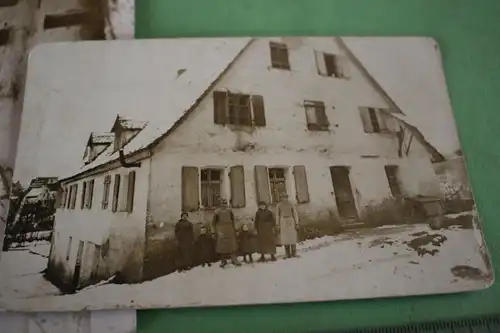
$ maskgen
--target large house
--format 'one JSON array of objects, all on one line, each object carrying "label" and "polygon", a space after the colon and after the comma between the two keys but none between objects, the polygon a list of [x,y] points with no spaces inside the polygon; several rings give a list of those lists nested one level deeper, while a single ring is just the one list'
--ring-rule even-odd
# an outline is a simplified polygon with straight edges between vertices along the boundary
[{"label": "large house", "polygon": [[[173,84],[163,87],[172,103],[142,119],[130,118],[119,112],[108,133],[89,137],[82,169],[60,181],[63,189],[63,205],[57,212],[49,267],[64,284],[72,283],[75,288],[118,274],[126,281],[133,282],[152,277],[155,265],[160,266],[167,250],[163,245],[172,237],[173,226],[182,212],[188,212],[190,221],[210,224],[219,195],[228,200],[239,223],[252,222],[259,200],[274,205],[282,193],[287,193],[298,205],[301,225],[314,223],[352,225],[363,223],[366,208],[380,204],[386,198],[417,195],[440,196],[440,188],[431,163],[444,160],[443,156],[429,143],[340,38],[278,38],[244,39],[205,40],[203,45],[213,44],[212,52],[203,53],[203,61],[194,61],[190,67],[172,69]],[[197,53],[196,43],[185,42],[186,54]]]}]

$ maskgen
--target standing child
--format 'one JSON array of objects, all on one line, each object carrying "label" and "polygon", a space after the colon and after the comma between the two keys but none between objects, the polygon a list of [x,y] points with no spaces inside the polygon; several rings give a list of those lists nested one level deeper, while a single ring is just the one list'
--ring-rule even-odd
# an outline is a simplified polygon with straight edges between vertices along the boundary
[{"label": "standing child", "polygon": [[215,258],[215,241],[211,234],[207,232],[206,226],[201,226],[199,235],[195,242],[195,246],[197,257],[197,262],[203,266],[207,265],[210,267],[212,262]]},{"label": "standing child", "polygon": [[240,231],[238,236],[239,246],[240,251],[243,256],[244,262],[249,263],[247,262],[253,263],[253,259],[252,254],[255,252],[256,238],[253,232],[249,228],[247,224],[243,224]]}]

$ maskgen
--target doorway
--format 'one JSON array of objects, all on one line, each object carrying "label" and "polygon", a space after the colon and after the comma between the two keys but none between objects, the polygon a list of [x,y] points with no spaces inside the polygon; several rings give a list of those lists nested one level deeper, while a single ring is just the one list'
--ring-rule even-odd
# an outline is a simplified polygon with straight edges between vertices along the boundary
[{"label": "doorway", "polygon": [[349,168],[342,166],[335,166],[330,168],[330,170],[335,197],[338,213],[340,218],[344,219],[353,220],[357,220],[358,216],[356,207],[349,175]]},{"label": "doorway", "polygon": [[81,272],[82,259],[84,246],[84,242],[83,241],[79,241],[78,249],[77,252],[75,268],[73,276],[72,287],[73,291],[76,291],[79,285]]}]

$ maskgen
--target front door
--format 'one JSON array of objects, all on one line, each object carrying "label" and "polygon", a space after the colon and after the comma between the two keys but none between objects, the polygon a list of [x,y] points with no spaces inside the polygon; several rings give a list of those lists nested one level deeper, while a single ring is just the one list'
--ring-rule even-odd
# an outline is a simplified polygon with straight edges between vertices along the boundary
[{"label": "front door", "polygon": [[82,260],[84,246],[84,242],[79,240],[79,244],[76,259],[75,270],[73,276],[72,288],[75,292],[76,291],[79,285],[80,279]]},{"label": "front door", "polygon": [[349,177],[349,168],[340,166],[336,166],[334,167],[330,167],[330,170],[334,191],[339,217],[343,219],[358,219],[357,212],[351,184]]}]

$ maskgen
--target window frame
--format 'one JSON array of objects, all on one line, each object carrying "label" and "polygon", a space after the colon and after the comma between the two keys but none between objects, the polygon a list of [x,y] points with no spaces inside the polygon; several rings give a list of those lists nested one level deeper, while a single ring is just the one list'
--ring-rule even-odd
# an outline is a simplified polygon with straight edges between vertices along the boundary
[{"label": "window frame", "polygon": [[270,41],[269,44],[270,53],[271,67],[276,69],[285,70],[291,70],[290,61],[290,55],[286,43],[274,42]]},{"label": "window frame", "polygon": [[[234,93],[228,92],[228,97],[227,108],[226,113],[227,111],[227,123],[231,125],[240,126],[252,126],[254,121],[253,122],[254,117],[252,101],[251,95],[247,94],[239,93]],[[237,103],[233,103],[234,99],[238,99],[238,103],[242,98],[246,98],[246,105]],[[240,120],[242,119],[248,121],[245,123],[237,122],[231,122],[235,119]],[[243,113],[242,110],[246,110],[247,116],[243,117],[242,116]],[[236,117],[232,114],[236,109]],[[232,107],[235,108],[232,111]]]},{"label": "window frame", "polygon": [[[209,187],[213,184],[219,184],[219,192],[218,196],[223,197],[221,198],[227,199],[225,193],[224,189],[225,183],[224,178],[225,180],[225,168],[221,167],[204,167],[199,169],[199,193],[200,197],[199,200],[201,209],[209,210],[213,210],[218,208],[222,205],[220,203],[216,202],[217,198],[217,194],[212,194],[213,198],[211,199],[213,200],[212,205],[205,205],[204,198],[204,184]],[[219,180],[211,180],[213,179],[203,180],[202,176],[205,171],[209,171],[209,175],[215,171],[219,173]],[[208,198],[207,196],[207,201],[211,201]]]},{"label": "window frame", "polygon": [[[287,172],[289,168],[288,167],[274,166],[270,166],[272,167],[268,167],[268,172],[269,190],[270,200],[271,204],[276,204],[280,202],[282,193],[283,194],[289,194],[289,189],[287,185],[288,179]],[[273,178],[270,173],[277,171],[275,170],[281,170],[283,173],[283,177],[282,179],[284,187],[285,192],[274,193],[273,190],[273,184],[278,183],[280,178],[276,177],[276,175],[275,174]],[[277,198],[275,198],[275,195],[277,195]]]},{"label": "window frame", "polygon": [[76,207],[76,203],[78,195],[78,184],[74,184],[72,185],[73,189],[73,195],[71,199],[70,205],[70,209],[74,210]]},{"label": "window frame", "polygon": [[[308,130],[313,131],[329,131],[330,127],[330,123],[326,111],[326,107],[325,103],[321,101],[305,100],[303,105],[305,111],[307,126]],[[314,112],[314,117],[315,122],[311,122],[311,120],[308,111]]]}]

